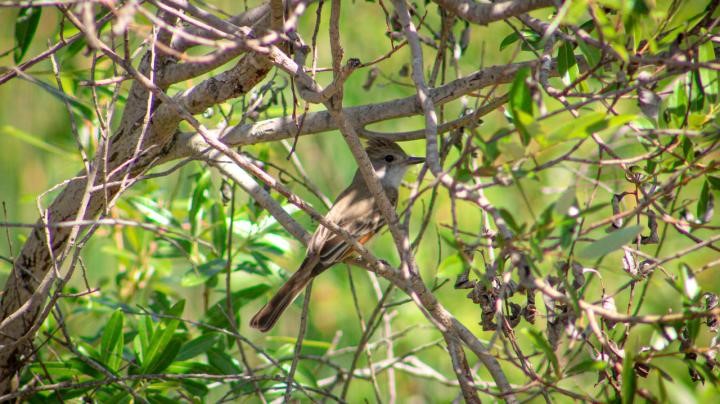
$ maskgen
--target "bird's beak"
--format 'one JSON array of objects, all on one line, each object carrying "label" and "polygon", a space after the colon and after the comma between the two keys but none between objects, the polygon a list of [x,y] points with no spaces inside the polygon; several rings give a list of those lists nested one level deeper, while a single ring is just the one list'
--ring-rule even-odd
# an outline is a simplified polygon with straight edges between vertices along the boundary
[{"label": "bird's beak", "polygon": [[413,165],[420,164],[425,162],[425,158],[419,157],[410,156],[406,159],[405,164],[408,165]]}]

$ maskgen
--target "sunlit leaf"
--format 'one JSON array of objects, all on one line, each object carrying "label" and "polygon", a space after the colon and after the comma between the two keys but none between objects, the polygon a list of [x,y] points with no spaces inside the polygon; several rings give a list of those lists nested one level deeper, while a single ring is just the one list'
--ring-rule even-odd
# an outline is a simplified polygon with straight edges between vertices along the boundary
[{"label": "sunlit leaf", "polygon": [[117,371],[121,362],[122,356],[122,349],[124,344],[123,331],[124,313],[120,310],[116,310],[113,314],[103,330],[103,334],[101,340],[101,359],[108,367],[111,371]]},{"label": "sunlit leaf", "polygon": [[701,290],[698,284],[694,274],[691,268],[685,264],[681,264],[681,269],[683,290],[685,294],[691,301],[695,301],[699,297]]},{"label": "sunlit leaf", "polygon": [[465,270],[466,264],[462,258],[459,254],[455,254],[446,258],[442,261],[438,267],[437,275],[438,277],[449,278],[459,275]]},{"label": "sunlit leaf", "polygon": [[545,147],[572,139],[583,138],[603,130],[612,129],[623,125],[635,119],[637,115],[629,114],[624,114],[613,116],[609,116],[603,112],[592,112],[584,115],[582,119],[578,120],[572,120],[546,135],[542,135],[537,137],[538,142]]},{"label": "sunlit leaf", "polygon": [[[155,330],[146,350],[144,361],[142,368],[144,373],[152,373],[161,371],[170,364],[179,351],[182,344],[174,336],[180,320],[176,318],[167,318],[162,320],[160,329]],[[173,317],[179,317],[184,310],[185,300],[181,300],[174,305],[166,314]]]},{"label": "sunlit leaf", "polygon": [[[705,94],[710,102],[714,103],[717,102],[720,94],[720,71],[701,68],[699,70],[702,83]],[[700,63],[717,62],[714,49],[714,41],[706,41],[698,47],[698,59]]]},{"label": "sunlit leaf", "polygon": [[[564,84],[568,86],[575,82],[580,77],[580,72],[574,52],[572,44],[564,41],[558,50],[558,71]],[[582,81],[579,85],[580,90],[584,92],[587,91],[587,85]]]},{"label": "sunlit leaf", "polygon": [[208,198],[208,190],[211,184],[211,172],[208,170],[204,170],[196,180],[189,209],[188,216],[191,227],[191,232],[193,235],[197,235],[199,231],[199,226],[198,224],[200,219],[203,214],[203,206]]},{"label": "sunlit leaf", "polygon": [[712,218],[714,211],[714,195],[710,191],[710,183],[706,180],[703,184],[697,204],[696,212],[696,216],[701,223],[705,223],[709,222]]},{"label": "sunlit leaf", "polygon": [[189,269],[182,278],[181,283],[182,287],[193,287],[205,283],[207,280],[221,272],[226,268],[227,263],[226,259],[218,258]]},{"label": "sunlit leaf", "polygon": [[533,122],[533,109],[530,89],[526,82],[530,75],[530,68],[522,68],[517,73],[513,81],[510,91],[509,100],[510,110],[512,114],[514,122],[520,134],[524,145],[528,144],[531,138],[531,134],[529,133],[527,127]]}]

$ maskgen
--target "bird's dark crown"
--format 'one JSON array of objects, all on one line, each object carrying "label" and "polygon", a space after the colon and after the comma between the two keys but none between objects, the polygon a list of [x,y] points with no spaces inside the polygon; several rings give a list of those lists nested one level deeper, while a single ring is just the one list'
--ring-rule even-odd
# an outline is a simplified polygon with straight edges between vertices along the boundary
[{"label": "bird's dark crown", "polygon": [[407,155],[402,148],[392,141],[387,139],[379,138],[372,138],[368,141],[366,151],[371,160],[384,158],[386,155],[391,154],[396,156],[394,157],[407,157]]}]

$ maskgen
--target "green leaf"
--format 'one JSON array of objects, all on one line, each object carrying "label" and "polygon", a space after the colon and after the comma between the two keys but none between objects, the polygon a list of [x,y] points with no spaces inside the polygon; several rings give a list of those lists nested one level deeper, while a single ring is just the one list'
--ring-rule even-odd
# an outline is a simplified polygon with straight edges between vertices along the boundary
[{"label": "green leaf", "polygon": [[183,344],[176,358],[177,361],[183,361],[205,353],[216,343],[218,342],[218,337],[214,334],[206,334],[192,340]]},{"label": "green leaf", "polygon": [[147,398],[150,404],[177,404],[177,401],[162,395],[148,395]]},{"label": "green leaf", "polygon": [[565,41],[558,50],[558,71],[564,84],[567,86],[574,82],[580,74],[576,59],[574,53],[572,45]]},{"label": "green leaf", "polygon": [[601,53],[598,49],[587,44],[583,41],[578,41],[579,47],[582,53],[585,57],[588,63],[591,68],[596,66],[600,63],[601,59]]},{"label": "green leaf", "polygon": [[698,317],[694,319],[690,319],[686,321],[686,327],[688,331],[688,340],[694,343],[698,336],[700,332],[701,328],[701,321]]},{"label": "green leaf", "polygon": [[684,294],[688,297],[690,301],[694,301],[700,296],[701,290],[699,286],[692,270],[689,266],[683,263],[681,266],[682,268],[682,283]]},{"label": "green leaf", "polygon": [[[709,102],[714,103],[718,101],[720,93],[720,72],[713,70],[701,68],[700,71],[700,76],[705,94],[708,98]],[[698,59],[700,63],[717,61],[715,54],[713,41],[707,41],[698,47]],[[707,35],[706,31],[702,29],[703,35]]]},{"label": "green leaf", "polygon": [[224,256],[228,241],[227,234],[228,230],[225,212],[223,205],[219,202],[213,203],[210,213],[212,224],[212,238],[214,246],[220,256]]},{"label": "green leaf", "polygon": [[226,266],[227,262],[226,260],[219,258],[210,261],[188,270],[182,278],[181,282],[181,286],[186,287],[191,287],[203,284],[211,278],[224,270]]},{"label": "green leaf", "polygon": [[530,77],[530,68],[526,67],[519,70],[516,75],[511,87],[509,97],[509,104],[514,123],[521,135],[523,145],[528,145],[531,137],[527,127],[534,121],[533,114],[533,108],[530,89],[526,82],[527,78]]},{"label": "green leaf", "polygon": [[242,373],[242,369],[238,362],[228,355],[228,354],[221,350],[212,348],[207,351],[208,363],[213,367],[218,370],[220,374],[225,374],[229,375],[234,374],[238,374]]},{"label": "green leaf", "polygon": [[640,17],[649,13],[649,9],[647,5],[644,0],[625,0],[623,3],[623,13],[625,28],[626,32],[632,32],[634,27],[643,20]]},{"label": "green leaf", "polygon": [[145,353],[149,350],[149,346],[154,334],[152,319],[148,316],[144,316],[139,322],[138,327],[138,334],[135,339],[135,352],[137,357],[144,363],[146,357]]},{"label": "green leaf", "polygon": [[55,97],[63,102],[67,102],[73,110],[80,114],[84,118],[88,120],[92,120],[94,116],[94,111],[90,106],[63,92],[51,85],[27,75],[22,75],[18,77],[30,82],[40,87],[51,95]]},{"label": "green leaf", "polygon": [[521,226],[517,224],[513,215],[506,209],[500,208],[498,211],[500,215],[505,221],[510,228],[517,233],[521,233],[525,225],[524,224]]},{"label": "green leaf", "polygon": [[[325,351],[331,348],[332,344],[326,341],[314,340],[305,338],[303,341],[303,349],[308,348],[314,348],[319,349]],[[264,339],[270,342],[276,342],[281,343],[290,344],[294,346],[297,341],[297,337],[279,336],[268,336]]]},{"label": "green leaf", "polygon": [[519,36],[517,32],[513,32],[507,36],[502,40],[500,44],[499,48],[500,52],[508,46],[518,41],[520,37]]},{"label": "green leaf", "polygon": [[171,338],[167,343],[163,345],[163,349],[158,351],[158,353],[148,365],[143,367],[144,373],[149,374],[159,373],[166,369],[175,359],[180,350],[182,342],[179,336],[171,336]]},{"label": "green leaf", "polygon": [[458,248],[458,243],[454,236],[452,229],[444,227],[437,227],[437,235],[451,247],[455,249]]},{"label": "green leaf", "polygon": [[[232,293],[231,296],[233,307],[236,310],[242,307],[249,302],[264,294],[271,287],[268,285],[264,283],[245,288]],[[207,321],[210,325],[222,327],[228,326],[227,313],[227,308],[226,299],[223,297],[212,306],[208,310],[206,315]]]},{"label": "green leaf", "polygon": [[198,233],[198,221],[202,214],[202,210],[204,203],[208,200],[207,191],[211,183],[210,171],[206,170],[199,176],[195,182],[195,186],[192,197],[189,209],[188,216],[191,227],[191,233],[196,236]]},{"label": "green leaf", "polygon": [[145,220],[164,226],[169,226],[175,223],[172,213],[168,210],[164,208],[156,201],[148,197],[140,196],[132,196],[129,200],[130,204],[142,214]]},{"label": "green leaf", "polygon": [[296,375],[298,376],[298,382],[304,385],[308,385],[314,387],[318,387],[318,383],[315,374],[314,370],[307,367],[304,362],[298,364]]},{"label": "green leaf", "polygon": [[437,273],[437,277],[450,278],[462,274],[467,266],[462,257],[458,254],[454,254],[446,258],[442,261],[438,267]]},{"label": "green leaf", "polygon": [[631,114],[623,114],[609,117],[605,112],[593,112],[583,116],[578,119],[574,119],[563,125],[555,131],[551,132],[545,136],[543,135],[537,137],[538,142],[542,147],[547,147],[572,139],[586,137],[603,130],[616,128],[633,120],[638,116]]},{"label": "green leaf", "polygon": [[558,359],[555,353],[547,339],[543,336],[541,332],[534,328],[524,328],[522,331],[525,335],[531,338],[533,345],[543,353],[547,359],[549,359],[557,377],[560,377],[561,375]]},{"label": "green leaf", "polygon": [[578,254],[578,258],[591,259],[599,258],[606,255],[635,240],[642,230],[642,226],[637,225],[625,228],[615,231],[608,235],[592,243]]},{"label": "green leaf", "polygon": [[0,126],[0,132],[16,138],[28,144],[53,154],[59,157],[73,161],[79,161],[79,156],[73,151],[63,149],[47,142],[41,139],[39,135],[33,135],[23,131],[13,126],[8,125]]},{"label": "green leaf", "polygon": [[704,104],[704,100],[705,96],[703,86],[698,71],[692,71],[690,77],[690,95],[691,97],[689,102],[690,107],[690,111],[697,112],[702,111]]},{"label": "green leaf", "polygon": [[[564,16],[560,12],[559,16],[563,16],[562,21],[563,25],[571,25],[573,26],[581,24],[581,20],[587,15],[588,5],[588,0],[575,0],[568,3],[567,11]],[[587,22],[580,27],[586,31],[590,31],[590,29],[586,27]]]},{"label": "green leaf", "polygon": [[667,105],[666,110],[668,115],[665,119],[667,123],[671,123],[676,128],[681,127],[688,109],[688,103],[687,86],[685,80],[681,79],[676,81],[675,89],[671,95],[667,97],[666,102]]},{"label": "green leaf", "polygon": [[607,362],[601,361],[596,361],[591,359],[582,362],[572,367],[565,372],[566,377],[572,376],[583,373],[590,372],[599,372],[605,370],[607,367]]},{"label": "green leaf", "polygon": [[630,404],[634,402],[636,389],[637,389],[637,377],[634,370],[634,362],[632,353],[628,350],[626,350],[623,362],[623,366],[621,378],[622,382],[621,391],[623,404]]},{"label": "green leaf", "polygon": [[716,191],[720,191],[720,177],[712,176],[708,176],[707,175],[706,180],[712,189]]},{"label": "green leaf", "polygon": [[[203,397],[207,395],[209,391],[208,387],[203,383],[199,381],[190,379],[181,379],[180,383],[185,390],[192,396]],[[175,400],[172,404],[178,404]]]},{"label": "green leaf", "polygon": [[710,183],[706,180],[703,184],[698,201],[696,209],[696,217],[701,223],[705,223],[709,222],[712,217],[714,208],[714,196],[710,192]]},{"label": "green leaf", "polygon": [[[175,318],[170,319],[164,319],[161,323],[162,329],[155,330],[146,352],[142,369],[144,373],[151,373],[160,371],[169,365],[168,360],[169,356],[175,357],[180,350],[181,342],[173,338],[180,320]],[[175,317],[179,317],[184,310],[185,300],[181,300],[172,307],[166,314]]]},{"label": "green leaf", "polygon": [[124,342],[123,328],[124,316],[123,312],[118,308],[112,315],[105,327],[103,333],[101,340],[101,361],[106,364],[108,368],[115,373],[118,369],[122,359],[122,353]]},{"label": "green leaf", "polygon": [[539,44],[542,38],[539,34],[534,31],[530,30],[520,30],[518,36],[518,32],[514,32],[505,37],[501,43],[499,49],[501,51],[512,44],[516,42],[522,38],[522,50],[528,50],[535,49]]},{"label": "green leaf", "polygon": [[30,7],[20,9],[15,24],[15,47],[13,57],[15,63],[18,64],[25,55],[33,39],[42,13],[42,7]]}]

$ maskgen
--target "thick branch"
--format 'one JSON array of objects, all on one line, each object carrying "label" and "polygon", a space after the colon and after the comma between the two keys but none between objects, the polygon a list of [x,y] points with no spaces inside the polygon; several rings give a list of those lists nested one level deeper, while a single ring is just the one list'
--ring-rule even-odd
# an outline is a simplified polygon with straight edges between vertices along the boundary
[{"label": "thick branch", "polygon": [[[238,125],[222,131],[226,133],[221,140],[228,145],[237,146],[276,141],[300,136],[337,130],[337,125],[327,110],[307,114],[299,131],[292,117],[286,116],[253,123]],[[524,62],[507,65],[493,66],[478,71],[468,76],[430,90],[430,97],[436,106],[445,104],[467,94],[495,84],[511,83],[519,68],[535,66],[536,62]],[[403,98],[372,104],[343,108],[343,113],[355,128],[362,128],[372,123],[421,114],[422,110],[415,95]],[[178,133],[171,147],[165,156],[164,162],[193,155],[191,143],[198,140],[199,135],[195,133]],[[412,132],[408,136],[392,137],[396,140],[422,139],[425,132]]]},{"label": "thick branch", "polygon": [[552,0],[511,0],[494,3],[479,3],[469,0],[434,0],[438,5],[454,13],[461,18],[473,23],[481,25],[486,25],[492,22],[502,20],[507,18],[521,15],[530,11],[555,5],[556,1]]},{"label": "thick branch", "polygon": [[[38,287],[49,271],[55,267],[54,257],[65,248],[71,237],[71,228],[55,227],[48,229],[49,241],[46,245],[45,228],[39,223],[29,236],[19,256],[15,259],[13,269],[6,284],[0,307],[0,319],[11,319],[3,323],[3,331],[0,335],[0,391],[6,392],[31,352],[33,326],[44,319],[37,317],[47,296]],[[152,118],[146,126],[142,124],[147,113],[148,97],[151,90],[161,95],[164,88],[158,88],[146,75],[153,61],[151,51],[143,59],[139,68],[135,69],[87,31],[83,24],[69,13],[69,17],[86,35],[89,44],[101,50],[135,76],[136,80],[131,90],[120,126],[110,141],[107,164],[108,178],[98,180],[114,182],[127,172],[133,176],[143,172],[158,160],[181,120],[178,110],[170,105],[153,103]],[[270,69],[270,65],[264,57],[248,54],[235,67],[224,73],[210,79],[177,97],[176,101],[194,113],[201,112],[208,106],[226,99],[236,97],[254,87]],[[86,178],[81,175],[69,181],[47,210],[47,217],[49,222],[60,222],[76,219],[85,220],[95,218],[121,189],[118,185],[103,187],[97,183],[95,188],[108,192],[93,192],[88,202],[85,214],[78,218],[79,198],[87,187]],[[165,65],[156,65],[156,69],[162,70]]]}]

